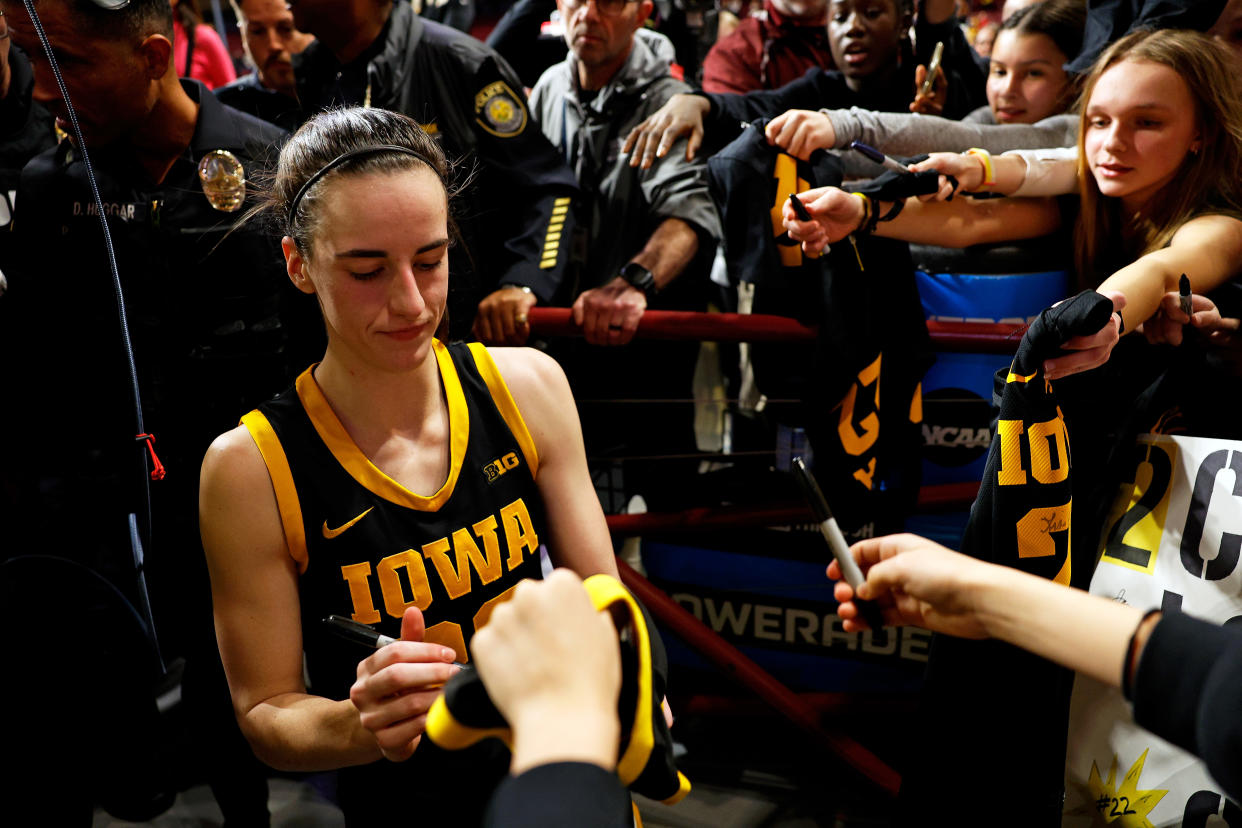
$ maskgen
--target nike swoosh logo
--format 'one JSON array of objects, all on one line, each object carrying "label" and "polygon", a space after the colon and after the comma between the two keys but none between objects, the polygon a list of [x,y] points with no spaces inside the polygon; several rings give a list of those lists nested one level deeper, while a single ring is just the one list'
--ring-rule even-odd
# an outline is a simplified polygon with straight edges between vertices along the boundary
[{"label": "nike swoosh logo", "polygon": [[375,507],[371,507],[339,527],[335,529],[330,529],[325,519],[322,529],[323,538],[327,539],[332,539],[338,536],[353,526],[365,517]]}]

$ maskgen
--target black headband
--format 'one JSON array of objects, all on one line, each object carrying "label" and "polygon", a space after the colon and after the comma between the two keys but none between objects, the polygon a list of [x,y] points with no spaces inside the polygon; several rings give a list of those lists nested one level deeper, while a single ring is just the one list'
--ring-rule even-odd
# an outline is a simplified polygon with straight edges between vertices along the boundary
[{"label": "black headband", "polygon": [[411,156],[420,160],[439,176],[437,169],[426,156],[412,148],[394,145],[373,145],[355,149],[337,156],[308,178],[291,201],[288,213],[288,235],[293,236],[293,225],[299,204],[312,186],[328,173],[347,162],[358,157],[384,152],[396,152]]}]

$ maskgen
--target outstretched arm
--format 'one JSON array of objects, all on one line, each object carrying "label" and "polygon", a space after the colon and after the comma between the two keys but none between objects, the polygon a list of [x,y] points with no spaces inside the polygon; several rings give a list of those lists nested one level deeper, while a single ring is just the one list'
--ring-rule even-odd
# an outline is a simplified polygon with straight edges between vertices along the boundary
[{"label": "outstretched arm", "polygon": [[[1042,199],[956,199],[951,202],[921,202],[911,197],[896,220],[876,224],[876,235],[918,243],[950,247],[960,247],[1043,236],[1060,226],[1060,214],[1053,201]],[[815,254],[859,229],[866,215],[866,208],[861,199],[840,189],[830,187],[810,190],[798,196],[812,217],[811,221],[800,221],[787,201],[784,207],[784,225],[791,238],[802,242],[804,251]],[[885,214],[893,205],[883,202],[878,207]]]},{"label": "outstretched arm", "polygon": [[[859,591],[859,597],[880,602],[887,622],[898,625],[911,624],[962,637],[1000,639],[1113,686],[1120,684],[1130,638],[1143,618],[1143,610],[1099,597],[1022,572],[971,558],[915,535],[903,534],[867,540],[854,545],[850,550],[868,578]],[[841,603],[840,614],[848,631],[865,628],[852,602],[853,591],[840,577],[840,569],[834,561],[827,570],[830,578],[838,579],[833,594]],[[1157,619],[1152,616],[1139,631],[1139,650]]]}]

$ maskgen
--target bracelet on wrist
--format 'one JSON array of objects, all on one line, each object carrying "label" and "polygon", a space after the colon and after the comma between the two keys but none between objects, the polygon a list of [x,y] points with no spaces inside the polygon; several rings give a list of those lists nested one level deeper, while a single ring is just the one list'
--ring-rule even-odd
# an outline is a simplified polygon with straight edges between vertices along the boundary
[{"label": "bracelet on wrist", "polygon": [[858,198],[862,202],[863,208],[863,217],[855,231],[859,233],[870,233],[874,228],[872,218],[875,212],[875,206],[871,197],[863,193],[857,192],[851,192],[850,195]]},{"label": "bracelet on wrist", "polygon": [[979,148],[970,148],[963,154],[977,158],[982,164],[984,171],[984,179],[981,186],[990,187],[996,186],[995,174],[995,170],[991,155],[987,150]]},{"label": "bracelet on wrist", "polygon": [[528,294],[533,294],[533,291],[531,287],[525,285],[513,284],[505,284],[500,286],[501,288],[510,289],[516,289]]}]

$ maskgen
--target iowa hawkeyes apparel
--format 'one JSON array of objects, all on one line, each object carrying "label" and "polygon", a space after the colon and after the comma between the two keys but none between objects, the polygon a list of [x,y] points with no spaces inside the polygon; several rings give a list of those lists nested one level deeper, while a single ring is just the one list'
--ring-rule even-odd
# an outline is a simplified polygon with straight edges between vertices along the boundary
[{"label": "iowa hawkeyes apparel", "polygon": [[433,348],[450,414],[450,470],[440,490],[426,497],[408,490],[373,465],[344,430],[308,368],[289,391],[242,417],[269,468],[289,549],[298,569],[308,665],[314,693],[344,699],[361,655],[356,646],[325,633],[321,619],[335,612],[399,639],[401,618],[408,605],[423,610],[427,639],[452,647],[462,663],[468,660],[467,642],[522,578],[540,576],[539,543],[546,522],[534,479],[539,463],[532,439],[491,357],[481,345],[448,347],[436,341]]}]

